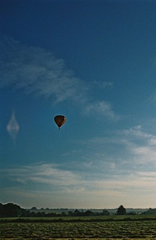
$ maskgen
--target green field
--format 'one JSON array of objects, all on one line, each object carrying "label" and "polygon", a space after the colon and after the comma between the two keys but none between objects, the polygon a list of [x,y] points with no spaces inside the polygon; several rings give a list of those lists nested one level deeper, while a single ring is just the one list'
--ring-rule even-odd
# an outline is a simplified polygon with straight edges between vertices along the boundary
[{"label": "green field", "polygon": [[0,219],[0,239],[6,239],[4,240],[13,239],[50,239],[76,239],[80,238],[87,239],[110,239],[126,239],[124,240],[133,239],[156,239],[156,219],[151,220],[151,218],[147,219],[139,217],[126,218],[120,217],[111,219],[111,218],[101,217],[97,219],[92,217],[88,218],[83,217],[81,218],[64,218],[58,219],[54,218],[34,219]]}]

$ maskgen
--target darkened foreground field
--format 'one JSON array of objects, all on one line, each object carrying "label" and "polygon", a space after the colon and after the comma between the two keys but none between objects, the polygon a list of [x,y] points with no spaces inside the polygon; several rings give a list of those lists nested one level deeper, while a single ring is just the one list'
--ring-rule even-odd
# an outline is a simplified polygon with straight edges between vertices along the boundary
[{"label": "darkened foreground field", "polygon": [[57,220],[49,219],[32,219],[1,219],[0,224],[0,239],[6,239],[4,240],[13,239],[47,239],[58,239],[62,238],[69,239],[76,239],[80,238],[89,239],[89,238],[96,239],[100,238],[105,239],[126,239],[124,240],[133,239],[156,239],[156,222],[155,217],[153,220],[147,219],[142,219],[130,218],[125,220],[121,218],[115,219],[99,219],[92,218],[72,219],[63,218],[61,219],[55,219]]}]

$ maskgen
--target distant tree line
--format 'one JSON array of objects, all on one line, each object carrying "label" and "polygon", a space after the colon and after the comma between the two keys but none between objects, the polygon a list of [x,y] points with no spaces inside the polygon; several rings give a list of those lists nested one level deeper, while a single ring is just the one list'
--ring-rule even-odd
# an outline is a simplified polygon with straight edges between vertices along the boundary
[{"label": "distant tree line", "polygon": [[82,211],[75,209],[77,210],[71,211],[69,211],[68,214],[70,216],[106,216],[110,215],[109,211],[104,209],[102,212],[94,212],[90,210],[83,211],[82,209]]},{"label": "distant tree line", "polygon": [[[79,210],[77,209],[72,211],[67,209],[63,209],[61,210],[66,210],[58,213],[56,212],[50,212],[48,213],[44,212],[44,209],[39,210],[35,207],[31,208],[31,210],[27,210],[22,208],[18,205],[11,203],[4,204],[0,203],[0,217],[47,217],[74,216],[109,216],[110,214],[110,212],[109,211],[105,209],[101,212],[98,212],[89,210],[83,211],[85,210]],[[117,208],[116,215],[133,215],[137,213],[133,212],[126,213],[126,210],[123,205],[121,205]],[[142,213],[143,214],[156,214],[156,209],[153,209],[149,208],[148,210]]]},{"label": "distant tree line", "polygon": [[4,204],[0,203],[0,217],[45,217],[70,216],[88,216],[105,215],[109,215],[109,212],[106,210],[102,210],[104,211],[100,213],[94,212],[90,211],[92,210],[83,211],[77,210],[77,209],[73,211],[64,212],[60,213],[51,212],[49,213],[45,213],[43,210],[42,212],[38,211],[36,213],[37,208],[34,207],[30,210],[32,211],[24,209],[19,206],[15,204],[11,203]]},{"label": "distant tree line", "polygon": [[4,205],[0,203],[0,217],[18,217],[24,215],[26,214],[24,213],[28,212],[24,209],[23,209],[19,206],[15,204],[11,203],[4,204]]}]

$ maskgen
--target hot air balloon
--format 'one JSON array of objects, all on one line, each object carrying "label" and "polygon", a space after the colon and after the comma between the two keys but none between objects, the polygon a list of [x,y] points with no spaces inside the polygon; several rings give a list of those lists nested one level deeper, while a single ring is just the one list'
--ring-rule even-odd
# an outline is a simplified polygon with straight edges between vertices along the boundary
[{"label": "hot air balloon", "polygon": [[54,120],[55,122],[59,128],[60,130],[60,128],[66,121],[66,120],[65,116],[62,115],[58,115],[54,117]]}]

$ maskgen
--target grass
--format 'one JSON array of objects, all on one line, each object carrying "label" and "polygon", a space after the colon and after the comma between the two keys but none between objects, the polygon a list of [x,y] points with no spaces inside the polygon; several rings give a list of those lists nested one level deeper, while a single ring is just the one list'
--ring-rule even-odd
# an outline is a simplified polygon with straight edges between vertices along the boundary
[{"label": "grass", "polygon": [[101,216],[77,216],[53,217],[21,217],[17,218],[17,217],[4,218],[0,218],[0,223],[3,222],[13,222],[15,221],[20,222],[24,221],[22,222],[78,222],[99,221],[136,221],[145,220],[156,220],[156,215],[152,214],[154,215],[124,215],[118,216],[120,215]]},{"label": "grass", "polygon": [[[78,218],[74,217],[62,217],[61,220],[58,218],[51,218],[37,219],[31,218],[27,219],[27,222],[16,222],[17,219],[13,218],[6,219],[0,220],[0,239],[10,240],[27,239],[37,239],[35,240],[44,239],[48,240],[53,239],[65,239],[76,240],[81,238],[85,240],[90,238],[98,240],[99,239],[109,240],[114,239],[126,240],[139,239],[156,239],[156,220],[152,220],[148,215],[145,219],[144,216],[131,216],[129,220],[125,220],[126,216],[113,216],[109,217],[98,217],[98,219],[95,217],[84,217]],[[153,216],[153,219],[156,219],[155,216]],[[23,218],[18,220],[24,220]]]}]

